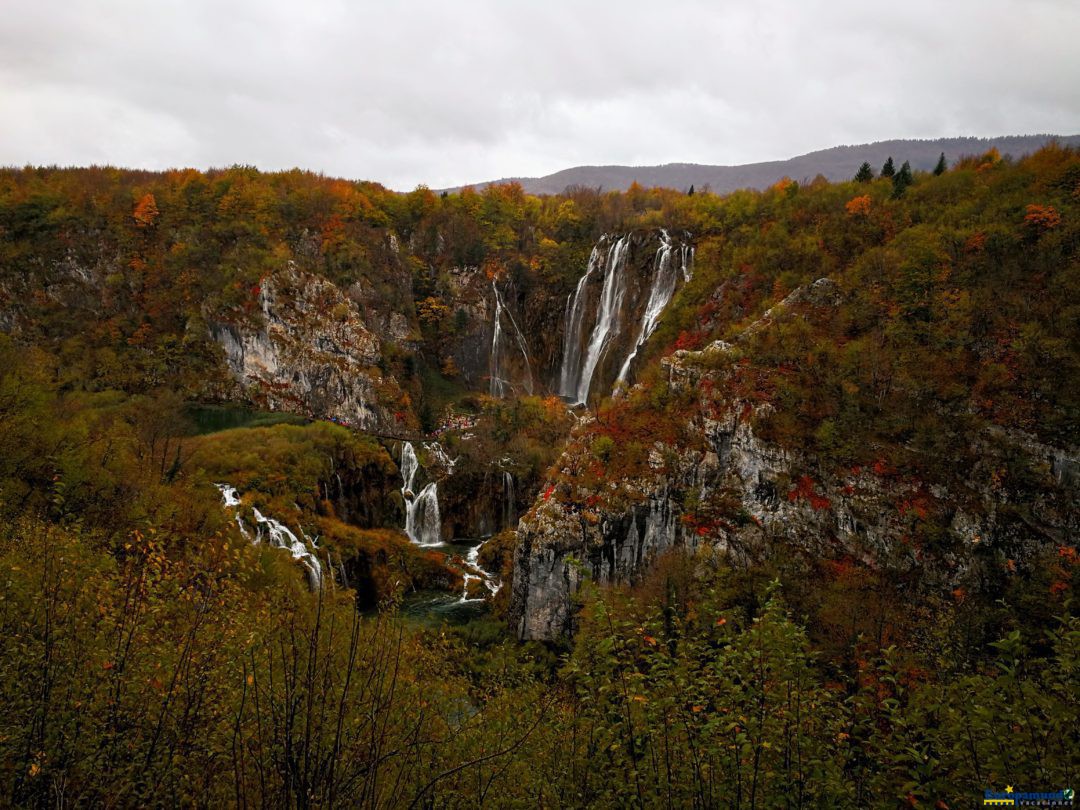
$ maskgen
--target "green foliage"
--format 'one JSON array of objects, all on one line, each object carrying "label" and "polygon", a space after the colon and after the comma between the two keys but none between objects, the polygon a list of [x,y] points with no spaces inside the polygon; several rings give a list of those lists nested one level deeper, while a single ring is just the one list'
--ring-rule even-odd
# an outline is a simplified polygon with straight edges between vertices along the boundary
[{"label": "green foliage", "polygon": [[854,178],[856,182],[864,183],[868,183],[874,178],[873,170],[868,162],[863,162],[861,165]]}]

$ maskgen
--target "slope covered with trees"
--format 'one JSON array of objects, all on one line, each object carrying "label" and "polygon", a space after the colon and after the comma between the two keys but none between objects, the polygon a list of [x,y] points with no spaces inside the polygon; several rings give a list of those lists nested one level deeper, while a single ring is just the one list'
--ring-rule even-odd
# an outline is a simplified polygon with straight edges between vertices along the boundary
[{"label": "slope covered with trees", "polygon": [[[723,196],[658,188],[534,197],[514,185],[441,196],[293,173],[23,169],[0,172],[0,660],[0,790],[11,805],[525,806],[965,807],[985,788],[1055,789],[1076,783],[1080,637],[1075,615],[1080,345],[1080,154],[1053,146],[1017,162],[988,151],[941,172],[777,185]],[[555,397],[567,304],[600,235],[657,229],[692,233],[696,257],[619,392],[598,391],[572,416]],[[416,624],[398,606],[415,589],[463,586],[454,560],[406,541],[398,460],[403,439],[415,439],[425,468],[453,467],[438,481],[456,534],[487,520],[494,535],[480,561],[504,581],[488,615],[463,625]],[[548,519],[558,531],[565,619],[546,643],[517,641],[524,580]],[[377,423],[367,431],[327,423],[332,413],[294,377],[362,379]],[[529,347],[503,398],[489,386],[494,283]],[[314,541],[328,575],[313,592],[288,552],[253,540],[257,512]],[[637,524],[666,540],[631,560],[618,555]],[[747,488],[732,453],[760,461]],[[261,405],[297,412],[290,424],[250,410]],[[218,484],[238,487],[239,506],[224,508]]]}]

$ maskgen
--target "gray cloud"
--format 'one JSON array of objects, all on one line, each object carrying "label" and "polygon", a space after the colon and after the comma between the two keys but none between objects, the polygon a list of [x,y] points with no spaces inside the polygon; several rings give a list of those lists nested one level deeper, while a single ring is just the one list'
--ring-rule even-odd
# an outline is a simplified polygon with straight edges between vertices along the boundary
[{"label": "gray cloud", "polygon": [[253,164],[268,169],[298,166],[408,189],[421,182],[435,187],[511,175],[543,174],[580,163],[735,163],[782,158],[837,144],[894,138],[1080,131],[1080,52],[1071,40],[1080,28],[1080,4],[1067,0],[962,0],[890,4],[837,0],[743,2],[671,0],[667,3],[509,0],[350,2],[343,0],[161,0],[8,0],[0,34],[0,163],[111,164],[153,168]]}]

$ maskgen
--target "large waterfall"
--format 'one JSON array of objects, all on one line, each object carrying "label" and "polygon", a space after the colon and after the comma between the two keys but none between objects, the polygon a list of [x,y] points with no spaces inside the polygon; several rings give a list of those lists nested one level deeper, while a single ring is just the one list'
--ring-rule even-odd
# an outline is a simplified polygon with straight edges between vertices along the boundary
[{"label": "large waterfall", "polygon": [[653,278],[640,329],[633,348],[620,369],[616,383],[624,382],[632,364],[639,350],[653,333],[665,308],[673,296],[680,273],[685,281],[689,281],[692,267],[693,248],[684,243],[678,251],[679,259],[678,265],[673,259],[676,252],[675,247],[667,231],[661,230],[662,243],[654,259]]},{"label": "large waterfall", "polygon": [[504,314],[510,323],[517,346],[524,358],[526,374],[524,388],[530,396],[533,392],[532,371],[527,347],[523,336],[511,312],[505,305],[495,279],[491,282],[495,300],[495,309],[492,342],[489,365],[489,394],[494,397],[504,397],[511,386],[509,378],[509,370],[504,370],[503,361],[503,336],[502,321]]},{"label": "large waterfall", "polygon": [[412,442],[405,442],[402,447],[400,468],[403,480],[402,495],[405,502],[406,519],[405,532],[413,543],[423,546],[437,546],[441,544],[441,520],[438,503],[437,482],[431,482],[424,487],[418,495],[413,492],[414,479],[419,465]]},{"label": "large waterfall", "polygon": [[[317,551],[315,540],[305,537],[302,541],[286,525],[272,518],[265,517],[257,508],[252,507],[256,530],[255,544],[260,543],[263,537],[263,528],[265,526],[271,547],[284,549],[289,551],[294,560],[299,561],[305,570],[309,584],[314,591],[320,589],[323,581],[321,564],[317,556],[308,546]],[[235,519],[242,534],[246,537],[250,537],[241,515],[242,503],[236,488],[226,484],[215,484],[221,493],[225,507],[236,509]]]},{"label": "large waterfall", "polygon": [[[677,246],[666,230],[660,230],[660,244],[651,264],[646,295],[642,280],[630,264],[635,244],[631,233],[620,237],[603,236],[591,252],[586,270],[567,302],[562,363],[559,376],[559,395],[576,404],[586,404],[601,366],[606,370],[601,377],[611,381],[615,352],[626,352],[614,382],[625,382],[638,351],[656,329],[661,315],[673,296],[681,274],[683,280],[689,280],[694,249],[684,242]],[[602,282],[599,297],[589,294],[601,272]],[[640,325],[633,333],[630,325],[640,311]]]}]

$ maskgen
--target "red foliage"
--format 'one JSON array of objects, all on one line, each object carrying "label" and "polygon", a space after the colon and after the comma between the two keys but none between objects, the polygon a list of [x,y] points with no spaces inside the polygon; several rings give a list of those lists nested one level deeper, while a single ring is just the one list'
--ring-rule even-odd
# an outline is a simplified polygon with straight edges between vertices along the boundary
[{"label": "red foliage", "polygon": [[699,331],[692,332],[688,332],[684,330],[679,335],[673,345],[675,350],[697,350],[703,347],[705,342],[705,335]]},{"label": "red foliage", "polygon": [[549,500],[556,488],[556,484],[549,484],[545,490],[543,496],[545,501]]},{"label": "red foliage", "polygon": [[829,498],[816,492],[815,487],[815,482],[808,476],[804,475],[799,478],[795,486],[788,494],[788,499],[793,502],[800,499],[805,499],[809,501],[813,509],[818,510],[828,509],[832,504]]}]

